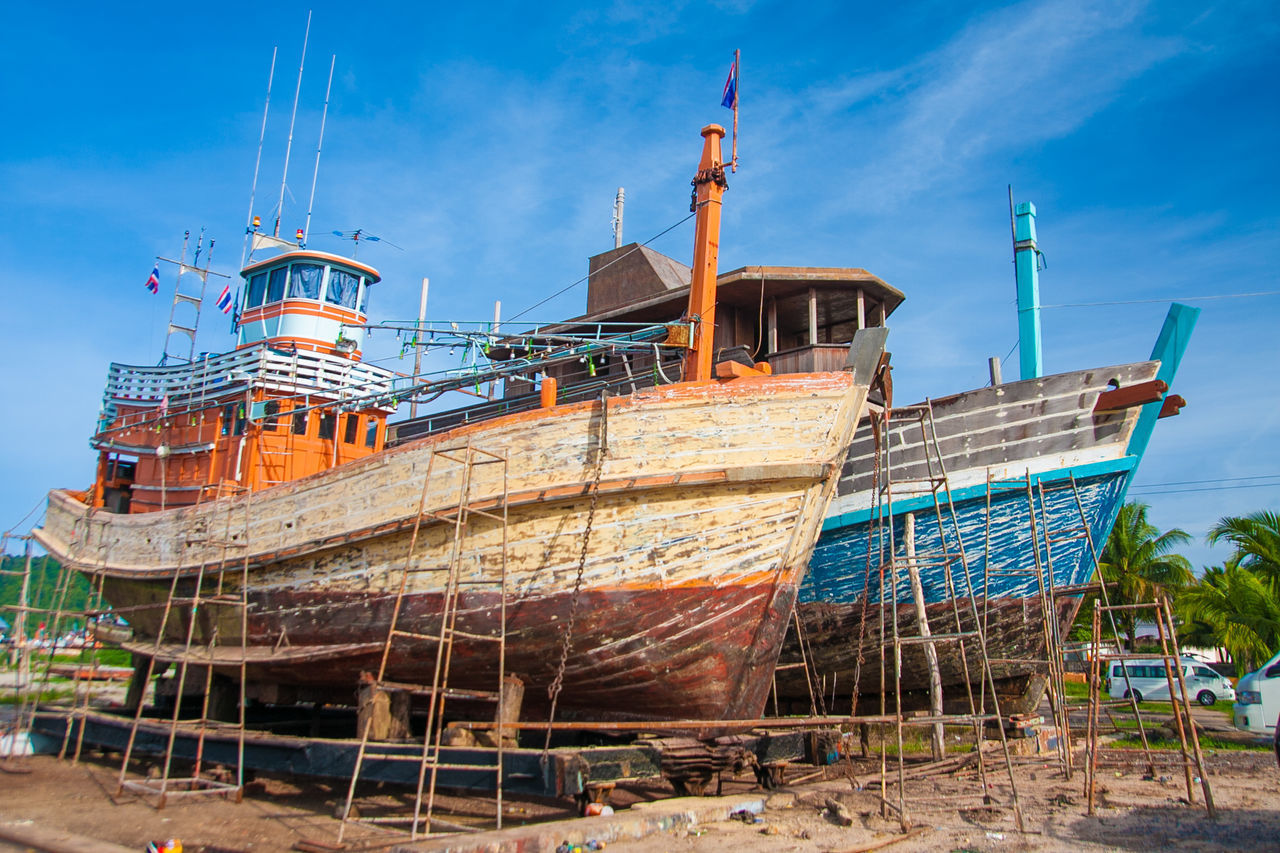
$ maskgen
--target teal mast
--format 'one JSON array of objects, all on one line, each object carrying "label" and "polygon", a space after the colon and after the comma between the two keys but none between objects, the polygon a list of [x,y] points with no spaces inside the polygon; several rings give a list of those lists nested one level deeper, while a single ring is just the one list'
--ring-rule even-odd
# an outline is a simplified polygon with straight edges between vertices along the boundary
[{"label": "teal mast", "polygon": [[1015,209],[1014,243],[1019,339],[1020,379],[1024,380],[1039,377],[1043,374],[1038,273],[1039,251],[1036,244],[1035,205],[1029,202],[1018,203]]}]

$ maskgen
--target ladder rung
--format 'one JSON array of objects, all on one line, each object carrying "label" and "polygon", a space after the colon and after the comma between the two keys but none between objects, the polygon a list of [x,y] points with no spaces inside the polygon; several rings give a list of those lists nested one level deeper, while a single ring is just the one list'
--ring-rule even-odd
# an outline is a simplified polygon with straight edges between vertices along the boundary
[{"label": "ladder rung", "polygon": [[438,634],[426,634],[418,632],[407,631],[402,629],[393,629],[392,634],[398,636],[408,637],[425,641],[435,642],[439,642],[441,638]]},{"label": "ladder rung", "polygon": [[938,716],[902,717],[902,725],[912,725],[955,724],[996,720],[1001,720],[999,715],[992,713],[983,714],[976,713],[972,714],[946,714]]},{"label": "ladder rung", "polygon": [[796,669],[801,668],[805,668],[806,664],[802,662],[795,662],[797,663],[780,664],[775,667],[775,671]]},{"label": "ladder rung", "polygon": [[454,639],[459,637],[479,641],[489,641],[498,642],[504,639],[500,636],[476,634],[455,629],[449,632]]},{"label": "ladder rung", "polygon": [[975,630],[970,632],[957,632],[941,634],[935,634],[927,637],[917,636],[896,638],[895,642],[908,645],[940,641],[957,641],[972,637],[977,637],[978,633]]},{"label": "ladder rung", "polygon": [[499,698],[499,693],[495,691],[469,690],[458,688],[449,688],[439,689],[426,684],[404,683],[384,680],[380,682],[376,682],[376,686],[386,689],[424,695],[430,695],[435,692],[442,692],[446,698],[465,699],[486,699],[495,700]]}]

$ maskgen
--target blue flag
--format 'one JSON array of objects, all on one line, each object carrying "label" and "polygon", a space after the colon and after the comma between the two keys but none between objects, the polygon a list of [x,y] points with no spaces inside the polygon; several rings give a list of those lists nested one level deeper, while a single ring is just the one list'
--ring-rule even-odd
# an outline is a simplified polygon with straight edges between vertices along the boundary
[{"label": "blue flag", "polygon": [[730,68],[728,78],[725,83],[722,101],[722,106],[732,109],[736,108],[738,75],[737,74],[737,61],[735,59]]}]

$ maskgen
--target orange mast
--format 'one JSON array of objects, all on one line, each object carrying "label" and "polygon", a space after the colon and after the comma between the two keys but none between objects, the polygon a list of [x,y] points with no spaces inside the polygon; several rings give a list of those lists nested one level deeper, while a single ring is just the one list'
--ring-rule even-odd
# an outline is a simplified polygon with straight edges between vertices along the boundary
[{"label": "orange mast", "polygon": [[722,197],[727,185],[721,153],[721,140],[725,134],[725,128],[712,123],[701,130],[704,144],[697,173],[692,183],[694,187],[693,209],[696,213],[695,242],[689,305],[685,318],[696,323],[691,346],[684,363],[684,380],[695,382],[707,381],[712,378],[712,360],[714,343],[716,287]]}]

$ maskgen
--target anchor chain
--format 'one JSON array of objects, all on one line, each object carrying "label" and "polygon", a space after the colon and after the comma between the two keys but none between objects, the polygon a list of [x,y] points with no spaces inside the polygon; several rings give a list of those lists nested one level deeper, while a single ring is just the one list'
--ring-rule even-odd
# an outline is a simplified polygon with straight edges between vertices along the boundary
[{"label": "anchor chain", "polygon": [[548,693],[551,703],[542,758],[544,764],[547,758],[558,697],[561,691],[571,645],[579,602],[581,588],[599,495],[599,485],[608,448],[607,443],[608,438],[607,407],[608,389],[601,391],[601,411],[600,432],[588,511],[571,600],[570,611],[563,635],[561,653],[556,675],[548,689]]}]

